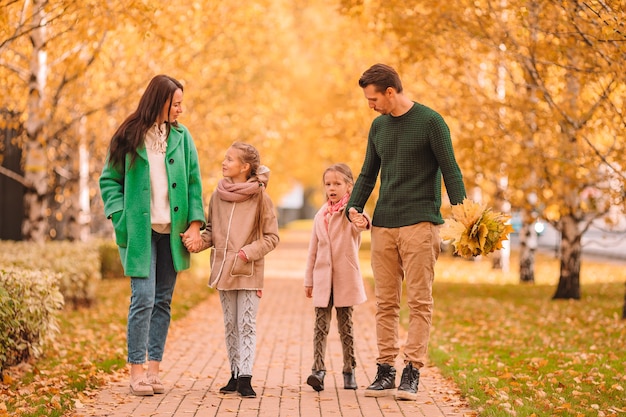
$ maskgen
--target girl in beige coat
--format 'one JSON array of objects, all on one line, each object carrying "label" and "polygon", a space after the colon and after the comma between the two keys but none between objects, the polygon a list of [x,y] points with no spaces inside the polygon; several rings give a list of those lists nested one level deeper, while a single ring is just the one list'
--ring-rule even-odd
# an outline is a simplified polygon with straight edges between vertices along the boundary
[{"label": "girl in beige coat", "polygon": [[323,179],[327,202],[315,215],[312,235],[310,243],[304,283],[306,296],[313,299],[316,315],[314,333],[314,362],[311,373],[306,382],[317,392],[324,389],[325,366],[324,359],[333,305],[336,309],[338,328],[343,349],[344,389],[357,389],[354,373],[355,362],[352,316],[353,306],[365,302],[366,296],[359,266],[359,258],[358,254],[361,240],[361,232],[369,228],[370,223],[367,214],[358,214],[357,219],[350,222],[345,214],[345,207],[354,183],[351,169],[346,164],[335,164],[324,170]]},{"label": "girl in beige coat", "polygon": [[202,233],[203,249],[211,248],[211,269],[209,285],[218,289],[224,316],[225,338],[232,375],[226,386],[220,389],[220,393],[238,393],[243,397],[256,397],[251,385],[252,370],[256,346],[256,318],[263,287],[264,256],[276,247],[279,241],[277,221],[271,199],[265,191],[269,177],[269,169],[261,165],[258,151],[253,146],[236,141],[227,151],[222,166],[223,176],[210,200],[206,230]]}]

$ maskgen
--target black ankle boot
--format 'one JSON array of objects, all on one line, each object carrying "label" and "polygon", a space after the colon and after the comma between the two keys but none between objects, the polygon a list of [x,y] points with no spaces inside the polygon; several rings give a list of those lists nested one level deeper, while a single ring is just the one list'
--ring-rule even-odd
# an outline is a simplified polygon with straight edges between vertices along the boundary
[{"label": "black ankle boot", "polygon": [[324,381],[325,373],[324,369],[319,371],[312,371],[312,373],[307,379],[307,384],[311,386],[314,390],[319,392],[320,391],[324,390]]},{"label": "black ankle boot", "polygon": [[237,390],[242,397],[247,398],[256,398],[256,393],[253,389],[251,385],[251,380],[252,376],[242,376],[240,375],[237,381]]},{"label": "black ankle boot", "polygon": [[377,364],[378,370],[375,379],[370,386],[367,387],[364,394],[367,397],[380,397],[385,396],[395,389],[395,380],[396,372],[395,367],[388,364]]},{"label": "black ankle boot", "polygon": [[231,377],[226,385],[220,388],[219,392],[224,394],[237,392],[237,379],[234,372],[231,372]]},{"label": "black ankle boot", "polygon": [[350,372],[345,372],[343,373],[344,381],[344,389],[348,389],[355,390],[358,388],[355,378],[354,371]]}]

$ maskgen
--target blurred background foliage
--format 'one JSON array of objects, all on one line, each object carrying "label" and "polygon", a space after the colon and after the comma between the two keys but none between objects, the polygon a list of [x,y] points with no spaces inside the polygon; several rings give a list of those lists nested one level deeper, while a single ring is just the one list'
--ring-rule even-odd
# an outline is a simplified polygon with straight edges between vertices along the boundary
[{"label": "blurred background foliage", "polygon": [[[473,0],[437,3],[420,0],[254,0],[240,4],[207,0],[182,0],[169,5],[141,0],[27,0],[0,0],[0,117],[1,144],[0,190],[4,200],[9,186],[19,182],[24,195],[23,206],[11,211],[22,213],[20,238],[31,240],[64,239],[85,240],[95,235],[110,236],[110,225],[104,220],[97,182],[112,132],[136,105],[148,81],[159,72],[179,78],[185,86],[183,123],[189,128],[199,149],[206,201],[221,177],[220,160],[229,144],[238,139],[256,145],[273,174],[268,191],[278,206],[293,189],[302,189],[305,202],[313,209],[323,202],[321,175],[327,164],[346,161],[358,176],[370,122],[377,114],[369,109],[357,82],[363,71],[378,61],[397,67],[408,96],[441,112],[449,125],[470,198],[506,211],[519,210],[551,223],[561,234],[562,277],[577,284],[580,262],[580,236],[599,218],[605,226],[626,229],[624,218],[625,118],[626,5],[621,1]],[[20,150],[18,166],[9,167],[8,148]],[[376,190],[368,204],[371,212],[376,199]]]}]

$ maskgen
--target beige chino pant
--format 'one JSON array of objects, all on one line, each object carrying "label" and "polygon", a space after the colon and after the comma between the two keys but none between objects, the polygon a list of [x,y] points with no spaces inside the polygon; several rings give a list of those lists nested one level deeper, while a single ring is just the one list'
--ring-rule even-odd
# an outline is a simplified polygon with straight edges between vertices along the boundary
[{"label": "beige chino pant", "polygon": [[432,285],[434,280],[434,267],[440,252],[439,227],[429,222],[423,222],[418,224],[397,228],[372,227],[371,236],[371,262],[375,283],[375,295],[377,303],[376,320],[377,341],[379,353],[376,363],[394,365],[399,352],[398,333],[400,305],[403,280],[405,280],[409,312],[409,322],[408,333],[404,350],[404,364],[412,363],[414,367],[420,368],[425,365],[433,310]]}]

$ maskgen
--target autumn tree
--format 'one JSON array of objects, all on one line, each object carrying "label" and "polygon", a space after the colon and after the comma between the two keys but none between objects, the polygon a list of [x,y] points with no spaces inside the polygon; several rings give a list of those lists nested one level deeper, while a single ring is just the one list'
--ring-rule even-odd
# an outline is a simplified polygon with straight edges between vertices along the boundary
[{"label": "autumn tree", "polygon": [[337,160],[361,164],[365,131],[373,115],[363,104],[356,84],[359,74],[379,56],[372,40],[377,35],[342,17],[330,1],[313,4],[280,0],[259,0],[240,5],[214,1],[180,2],[165,5],[136,2],[34,1],[2,1],[0,73],[3,106],[22,120],[26,129],[21,142],[24,153],[25,176],[5,170],[1,172],[26,186],[24,239],[80,238],[91,232],[105,231],[107,223],[91,221],[101,209],[97,181],[112,132],[132,110],[149,79],[157,73],[169,73],[185,84],[185,111],[180,120],[189,127],[199,149],[206,193],[210,193],[221,175],[219,164],[228,145],[236,139],[255,143],[274,174],[270,193],[277,199],[288,189],[291,179],[317,187],[322,167]]},{"label": "autumn tree", "polygon": [[[528,195],[536,195],[539,212],[561,233],[560,250],[561,264],[559,282],[554,298],[580,298],[581,237],[593,222],[608,215],[613,208],[623,206],[623,175],[620,167],[624,166],[623,101],[626,79],[621,68],[626,57],[625,38],[619,32],[619,15],[624,16],[624,10],[614,10],[604,3],[530,1],[521,3],[516,9],[511,1],[506,6],[513,11],[506,20],[500,19],[497,31],[486,34],[482,39],[498,39],[492,44],[506,50],[509,87],[513,94],[508,105],[514,117],[506,122],[509,133],[518,130],[523,148],[518,155],[527,155],[531,165],[518,158],[510,167],[511,171],[526,175],[516,175],[515,188],[520,191],[516,198],[520,202],[526,201]],[[490,16],[501,16],[505,12],[494,3],[487,3]]]},{"label": "autumn tree", "polygon": [[[0,74],[3,80],[2,106],[21,116],[25,133],[22,140],[24,175],[20,177],[6,172],[25,186],[23,233],[24,239],[40,241],[57,236],[57,230],[52,224],[64,222],[67,217],[77,218],[78,205],[70,203],[77,192],[78,176],[79,123],[84,117],[102,110],[116,102],[120,94],[113,90],[102,96],[91,96],[84,80],[93,75],[90,71],[101,54],[109,29],[122,22],[126,12],[119,3],[109,2],[65,0],[59,1],[36,0],[32,1],[4,1],[2,7],[4,19],[0,36]],[[116,14],[119,20],[112,18]]]},{"label": "autumn tree", "polygon": [[376,49],[372,32],[341,15],[332,1],[313,2],[278,0],[260,0],[241,6],[221,3],[209,13],[203,13],[187,49],[190,54],[186,67],[194,76],[185,100],[193,110],[182,118],[193,117],[192,132],[199,148],[206,193],[210,193],[221,176],[221,163],[225,150],[233,140],[242,140],[252,143],[259,148],[263,162],[271,168],[272,174],[268,191],[277,204],[296,182],[313,191],[315,204],[319,203],[321,174],[328,164],[340,161],[349,163],[355,171],[359,169],[364,154],[367,130],[374,115],[368,108],[357,83],[359,75],[381,55]]},{"label": "autumn tree", "polygon": [[[554,298],[580,298],[581,237],[594,221],[607,215],[613,207],[623,207],[624,125],[624,38],[623,33],[624,5],[599,2],[502,1],[477,1],[461,5],[433,5],[422,1],[392,2],[368,2],[370,16],[383,22],[381,26],[396,33],[400,41],[395,48],[418,67],[436,66],[438,74],[427,82],[454,101],[454,106],[447,109],[459,125],[458,148],[464,174],[496,182],[504,163],[513,205],[536,211],[555,226],[562,236],[560,250],[561,265],[559,283]],[[504,80],[505,100],[497,95],[497,80]],[[471,150],[471,162],[463,157],[464,149]],[[535,207],[530,207],[529,195],[536,196]],[[491,75],[485,83],[485,73]]]}]

